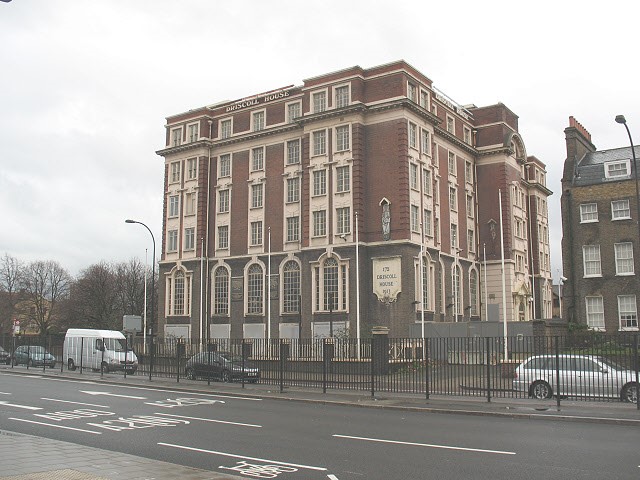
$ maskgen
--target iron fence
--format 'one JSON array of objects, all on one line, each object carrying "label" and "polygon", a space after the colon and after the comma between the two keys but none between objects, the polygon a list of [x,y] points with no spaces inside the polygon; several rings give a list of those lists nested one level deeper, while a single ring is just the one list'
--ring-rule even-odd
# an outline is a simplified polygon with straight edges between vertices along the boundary
[{"label": "iron fence", "polygon": [[[101,350],[93,338],[75,338],[66,342],[63,334],[34,337],[0,337],[0,343],[11,355],[11,368],[55,368],[84,372],[120,372],[124,375],[175,378],[177,382],[194,371],[192,358],[200,352],[213,352],[214,356],[206,356],[205,374],[194,375],[210,382],[220,378],[232,379],[244,383],[247,379],[243,372],[250,366],[259,370],[259,383],[287,388],[300,387],[326,390],[350,390],[375,393],[386,392],[404,394],[464,396],[484,397],[488,401],[495,397],[520,398],[564,398],[605,401],[624,400],[638,404],[638,336],[637,332],[608,335],[590,332],[586,334],[548,337],[532,336],[496,337],[448,338],[406,338],[392,339],[382,335],[359,340],[347,338],[297,339],[216,339],[188,342],[174,338],[154,338],[146,344],[139,338],[127,339],[117,349],[136,352],[113,357],[106,342]],[[30,346],[41,347],[56,358],[53,365],[38,361],[37,354],[31,352]],[[26,359],[17,356],[24,350],[28,351]],[[223,370],[229,370],[230,376],[222,377]]]}]

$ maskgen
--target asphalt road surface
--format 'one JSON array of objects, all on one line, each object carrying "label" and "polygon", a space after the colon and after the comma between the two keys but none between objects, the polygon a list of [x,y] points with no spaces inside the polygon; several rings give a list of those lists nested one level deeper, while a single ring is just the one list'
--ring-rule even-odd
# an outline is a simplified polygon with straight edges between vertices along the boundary
[{"label": "asphalt road surface", "polygon": [[639,432],[635,427],[602,424],[562,422],[389,410],[197,393],[141,387],[98,384],[93,382],[0,373],[0,429],[60,440],[250,478],[274,478],[286,480],[511,479],[565,478],[570,479],[640,479]]}]

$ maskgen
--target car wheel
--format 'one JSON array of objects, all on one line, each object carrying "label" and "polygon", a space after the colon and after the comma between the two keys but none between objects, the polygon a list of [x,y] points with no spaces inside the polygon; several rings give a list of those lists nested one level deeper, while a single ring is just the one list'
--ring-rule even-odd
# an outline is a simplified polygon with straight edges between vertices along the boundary
[{"label": "car wheel", "polygon": [[547,382],[543,381],[535,381],[530,388],[530,396],[537,399],[547,399],[551,398],[553,393],[551,387]]},{"label": "car wheel", "polygon": [[74,359],[68,359],[68,365],[67,367],[69,371],[74,371],[76,370],[76,366],[73,360]]},{"label": "car wheel", "polygon": [[186,376],[187,379],[192,380],[196,380],[196,376],[194,370],[191,368],[187,368],[185,372]]},{"label": "car wheel", "polygon": [[222,381],[228,383],[232,381],[232,377],[230,372],[226,370],[222,372]]},{"label": "car wheel", "polygon": [[638,399],[638,385],[635,383],[629,383],[622,388],[621,395],[621,400],[625,402],[633,403],[637,403]]}]

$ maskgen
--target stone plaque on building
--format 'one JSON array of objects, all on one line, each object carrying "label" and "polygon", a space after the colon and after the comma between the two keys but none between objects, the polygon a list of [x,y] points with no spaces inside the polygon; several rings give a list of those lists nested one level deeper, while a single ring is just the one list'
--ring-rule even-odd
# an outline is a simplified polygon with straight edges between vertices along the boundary
[{"label": "stone plaque on building", "polygon": [[231,282],[231,301],[242,301],[243,297],[243,277],[232,277]]},{"label": "stone plaque on building", "polygon": [[384,303],[390,303],[397,300],[397,296],[402,291],[401,278],[401,257],[397,256],[395,257],[381,257],[372,259],[373,265],[373,291],[380,301]]}]

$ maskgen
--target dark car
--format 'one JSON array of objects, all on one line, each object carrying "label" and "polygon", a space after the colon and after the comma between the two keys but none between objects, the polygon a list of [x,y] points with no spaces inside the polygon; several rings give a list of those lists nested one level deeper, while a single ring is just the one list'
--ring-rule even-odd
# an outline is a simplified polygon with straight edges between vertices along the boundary
[{"label": "dark car", "polygon": [[0,363],[8,365],[11,363],[11,356],[4,348],[0,346]]},{"label": "dark car", "polygon": [[203,352],[195,355],[186,361],[185,372],[186,377],[190,379],[205,378],[217,379],[226,382],[231,382],[235,380],[244,378],[248,382],[253,383],[257,382],[260,376],[260,372],[256,365],[244,359],[244,371],[243,369],[243,358],[228,352]]},{"label": "dark car", "polygon": [[50,368],[54,368],[56,363],[56,358],[52,355],[42,346],[29,345],[24,345],[17,347],[13,355],[13,365],[24,364],[30,366],[41,366],[45,365]]}]

